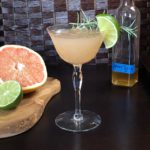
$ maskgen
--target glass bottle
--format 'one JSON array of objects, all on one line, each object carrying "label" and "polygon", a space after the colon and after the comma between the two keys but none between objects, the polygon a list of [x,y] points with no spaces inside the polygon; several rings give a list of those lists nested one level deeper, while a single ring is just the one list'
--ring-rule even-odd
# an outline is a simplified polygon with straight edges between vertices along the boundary
[{"label": "glass bottle", "polygon": [[135,32],[136,36],[129,36],[129,34],[123,30],[122,31],[119,37],[118,41],[113,49],[112,54],[112,84],[120,86],[132,87],[136,83],[138,82],[138,72],[139,52],[139,47],[140,27],[140,12],[136,6],[135,5],[133,0],[121,0],[120,5],[116,12],[116,18],[121,26],[124,27],[130,27],[135,30]]}]

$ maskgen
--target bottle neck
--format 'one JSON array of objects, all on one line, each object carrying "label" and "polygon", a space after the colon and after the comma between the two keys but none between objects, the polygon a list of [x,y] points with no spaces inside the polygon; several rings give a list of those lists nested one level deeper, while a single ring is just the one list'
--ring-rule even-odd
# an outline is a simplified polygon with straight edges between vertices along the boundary
[{"label": "bottle neck", "polygon": [[121,3],[121,6],[129,6],[134,5],[134,0],[119,0],[121,1],[120,5]]}]

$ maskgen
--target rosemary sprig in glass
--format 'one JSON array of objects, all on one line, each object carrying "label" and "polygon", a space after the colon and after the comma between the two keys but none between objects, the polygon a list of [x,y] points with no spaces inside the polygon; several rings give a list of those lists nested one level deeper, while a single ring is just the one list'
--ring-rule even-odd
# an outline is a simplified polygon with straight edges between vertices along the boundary
[{"label": "rosemary sprig in glass", "polygon": [[[88,18],[82,9],[81,10],[82,17],[80,21],[80,16],[78,12],[77,15],[77,22],[75,23],[70,23],[73,27],[74,28],[81,30],[84,29],[92,30],[94,29],[98,29],[98,24],[96,18],[92,19],[89,17]],[[120,32],[121,32],[125,31],[128,35],[129,40],[131,36],[137,37],[136,31],[137,29],[137,27],[132,28],[134,27],[133,26],[135,22],[135,19],[131,24],[131,25],[127,27],[128,26],[120,26]]]},{"label": "rosemary sprig in glass", "polygon": [[81,22],[80,20],[80,16],[78,12],[77,15],[77,23],[70,23],[73,27],[74,28],[82,30],[83,29],[93,30],[94,29],[98,29],[98,25],[96,19],[97,18],[92,19],[89,17],[87,17],[83,10],[81,10],[82,16]]},{"label": "rosemary sprig in glass", "polygon": [[129,40],[131,36],[133,36],[137,38],[137,33],[136,35],[137,27],[132,28],[134,27],[133,26],[135,22],[135,20],[134,20],[129,27],[124,26],[120,26],[121,32],[124,31],[128,34],[128,38]]}]

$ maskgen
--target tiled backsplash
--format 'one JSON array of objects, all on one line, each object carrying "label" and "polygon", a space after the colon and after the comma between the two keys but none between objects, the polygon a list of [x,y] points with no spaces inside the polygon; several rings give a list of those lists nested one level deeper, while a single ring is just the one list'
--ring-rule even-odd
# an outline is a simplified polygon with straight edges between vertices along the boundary
[{"label": "tiled backsplash", "polygon": [[[46,30],[46,26],[52,25],[56,23],[65,23],[72,22],[76,21],[77,16],[77,12],[82,8],[88,16],[94,17],[97,13],[109,10],[108,11],[109,13],[113,13],[115,8],[119,5],[119,0],[1,0],[2,7],[2,17],[0,25],[1,34],[0,38],[1,46],[3,41],[6,44],[17,44],[24,45],[30,47],[41,54],[47,63],[56,64],[61,61],[58,57],[52,42]],[[147,23],[147,18],[148,10],[146,9],[150,8],[150,4],[144,0],[136,0],[138,5],[141,9],[143,15],[145,12],[146,19],[144,15],[145,21],[143,24],[144,28]],[[108,57],[107,50],[103,49],[99,52],[96,58],[90,64],[96,64],[102,62],[108,62]],[[143,45],[146,49],[148,46]]]}]

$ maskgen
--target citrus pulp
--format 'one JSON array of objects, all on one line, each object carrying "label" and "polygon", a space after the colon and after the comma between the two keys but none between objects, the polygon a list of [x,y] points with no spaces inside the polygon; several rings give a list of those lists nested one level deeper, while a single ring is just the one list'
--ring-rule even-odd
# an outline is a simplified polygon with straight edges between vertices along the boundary
[{"label": "citrus pulp", "polygon": [[41,56],[36,52],[24,46],[16,45],[6,45],[1,47],[0,48],[0,82],[3,82],[9,80],[15,80],[19,82],[21,84],[23,92],[26,93],[34,91],[45,83],[47,79],[47,72],[45,64]]},{"label": "citrus pulp", "polygon": [[22,89],[20,84],[19,83],[19,82],[12,80],[4,82],[1,84],[0,85],[0,109],[11,109],[16,107],[22,99],[23,97]]},{"label": "citrus pulp", "polygon": [[98,26],[101,32],[104,33],[104,43],[106,48],[108,49],[113,47],[116,43],[119,37],[120,31],[120,26],[118,22],[115,18],[115,17],[112,16],[108,14],[100,14],[96,16],[98,24]]}]

